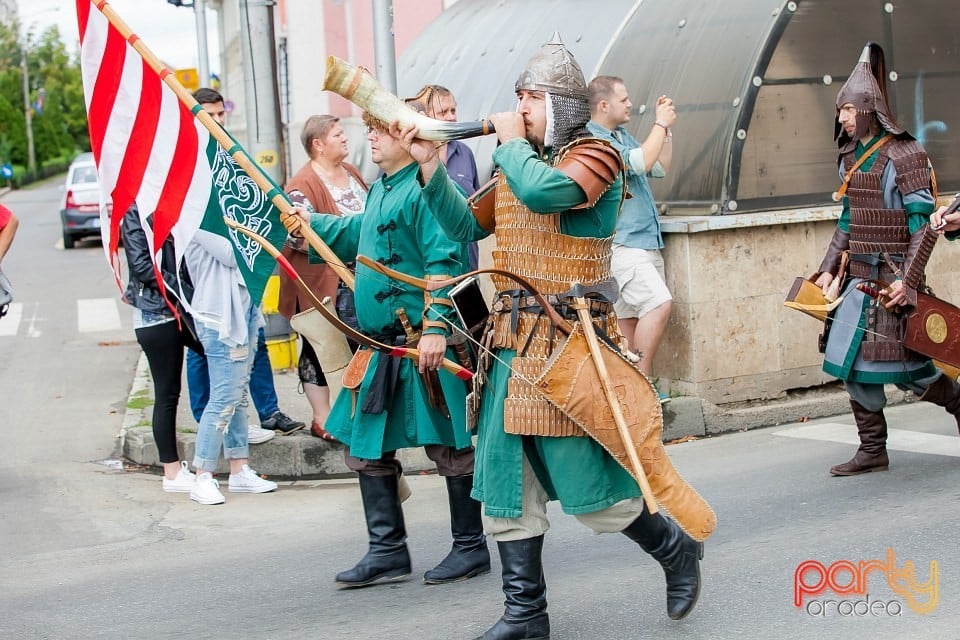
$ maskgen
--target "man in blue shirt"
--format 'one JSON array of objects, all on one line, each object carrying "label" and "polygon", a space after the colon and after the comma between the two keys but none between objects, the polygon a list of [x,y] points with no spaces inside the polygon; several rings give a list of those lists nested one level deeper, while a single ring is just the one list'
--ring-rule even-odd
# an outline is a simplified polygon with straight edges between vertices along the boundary
[{"label": "man in blue shirt", "polygon": [[[627,132],[623,125],[629,122],[632,105],[622,78],[612,76],[597,76],[588,85],[591,120],[586,126],[592,134],[611,143],[622,155],[627,171],[627,188],[632,197],[624,201],[613,244],[612,272],[620,287],[620,296],[615,305],[620,331],[628,340],[630,349],[643,355],[638,368],[647,376],[651,376],[652,362],[670,316],[672,297],[665,283],[664,266],[661,250],[664,246],[656,206],[647,177],[664,178],[672,160],[672,150],[670,128],[676,121],[676,112],[672,100],[666,96],[659,96],[656,106],[656,122],[642,145]],[[669,395],[658,391],[662,403],[669,401]]]},{"label": "man in blue shirt", "polygon": [[[447,174],[463,191],[466,196],[474,194],[480,187],[477,167],[473,153],[467,145],[457,140],[444,142],[438,149],[439,158],[446,168]],[[423,112],[429,117],[439,120],[457,122],[457,103],[451,91],[444,86],[433,84],[424,86],[414,98],[409,99],[407,103],[416,102],[423,106]],[[478,269],[479,248],[477,242],[470,242],[468,246],[469,260],[470,271]]]}]

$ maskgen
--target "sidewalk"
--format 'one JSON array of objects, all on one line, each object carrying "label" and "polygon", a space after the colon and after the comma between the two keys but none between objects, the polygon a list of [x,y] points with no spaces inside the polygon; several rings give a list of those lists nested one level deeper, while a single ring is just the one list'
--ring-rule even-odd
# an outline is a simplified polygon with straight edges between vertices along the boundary
[{"label": "sidewalk", "polygon": [[[663,406],[664,421],[663,440],[667,442],[688,437],[702,437],[850,413],[849,399],[840,382],[819,388],[796,393],[784,399],[726,405],[714,405],[695,397],[676,397]],[[279,479],[327,479],[353,476],[343,463],[343,445],[329,443],[311,435],[309,429],[311,411],[306,399],[298,390],[298,378],[295,370],[275,372],[274,379],[281,410],[295,419],[304,421],[309,427],[288,436],[277,435],[268,442],[250,446],[250,465],[260,473]],[[119,438],[122,455],[134,463],[150,466],[160,466],[152,434],[151,423],[153,402],[152,383],[145,357],[141,355],[131,386],[124,422]],[[181,459],[190,462],[193,458],[196,424],[189,410],[185,380],[178,415],[178,443]],[[406,473],[433,473],[436,467],[419,448],[398,451]],[[913,401],[913,395],[888,386],[888,404],[893,405]],[[217,473],[228,473],[227,464],[222,459]],[[250,406],[250,423],[258,423],[257,416]]]},{"label": "sidewalk", "polygon": [[[342,445],[330,443],[312,436],[309,429],[312,413],[306,398],[298,392],[298,377],[295,369],[273,373],[280,409],[292,418],[305,422],[306,428],[287,436],[277,435],[267,442],[250,446],[250,465],[259,473],[278,479],[327,479],[355,476],[344,464]],[[141,353],[131,386],[119,439],[120,449],[124,458],[137,464],[160,467],[157,449],[152,435],[153,385],[145,355]],[[184,376],[177,420],[179,458],[190,463],[193,458],[197,424],[190,411],[186,380]],[[419,449],[400,450],[397,457],[403,464],[406,473],[435,472],[435,464]],[[249,424],[260,424],[252,403],[248,413]],[[230,471],[222,457],[216,473],[225,474]]]}]

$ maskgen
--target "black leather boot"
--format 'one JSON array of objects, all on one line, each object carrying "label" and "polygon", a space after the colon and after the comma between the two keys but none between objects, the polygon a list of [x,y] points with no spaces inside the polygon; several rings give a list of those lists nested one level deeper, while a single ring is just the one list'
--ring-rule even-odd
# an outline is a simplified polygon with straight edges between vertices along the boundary
[{"label": "black leather boot", "polygon": [[697,601],[701,585],[699,561],[703,556],[703,544],[695,541],[689,536],[673,521],[659,513],[651,515],[645,508],[641,515],[621,532],[628,537],[659,562],[664,571],[666,580],[667,611],[670,619],[680,620],[692,611]]},{"label": "black leather boot", "polygon": [[920,399],[943,407],[956,419],[958,426],[958,430],[960,430],[960,384],[945,374],[941,374],[927,389],[920,397]]},{"label": "black leather boot", "polygon": [[442,584],[464,580],[490,572],[490,557],[482,527],[481,504],[470,497],[473,481],[473,474],[455,477],[446,477],[453,543],[451,551],[437,566],[424,574],[424,584]]},{"label": "black leather boot", "polygon": [[544,536],[508,542],[498,542],[502,568],[503,591],[505,595],[505,610],[503,616],[481,637],[474,640],[549,640],[550,632],[546,596],[546,586],[542,570],[541,556]]},{"label": "black leather boot", "polygon": [[886,450],[887,426],[883,412],[873,412],[868,410],[851,398],[850,402],[857,425],[860,444],[857,451],[852,459],[845,463],[831,467],[830,474],[836,476],[848,476],[857,475],[869,472],[887,470],[889,466],[889,461]]},{"label": "black leather boot", "polygon": [[398,494],[398,479],[397,475],[379,476],[358,475],[369,539],[369,548],[367,554],[351,569],[338,573],[334,579],[341,588],[362,587],[382,582],[402,580],[411,574],[411,561],[405,541],[406,535],[403,515]]}]

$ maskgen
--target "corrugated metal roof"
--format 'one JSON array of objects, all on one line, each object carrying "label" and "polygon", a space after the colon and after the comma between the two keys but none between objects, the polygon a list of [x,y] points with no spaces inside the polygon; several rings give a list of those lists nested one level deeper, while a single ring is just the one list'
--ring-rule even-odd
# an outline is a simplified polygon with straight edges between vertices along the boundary
[{"label": "corrugated metal roof", "polygon": [[[889,85],[898,119],[928,147],[943,188],[960,186],[960,158],[951,143],[960,129],[960,114],[952,106],[960,63],[957,39],[936,0],[915,0],[906,6],[871,0],[802,0],[795,2],[760,0],[599,0],[588,3],[574,0],[460,0],[433,22],[399,60],[398,78],[401,95],[411,95],[426,82],[443,84],[455,92],[460,120],[473,120],[515,107],[514,82],[530,56],[557,30],[588,76],[602,74],[623,76],[636,110],[627,128],[642,141],[653,124],[653,103],[658,95],[669,94],[678,106],[672,173],[654,186],[658,201],[675,213],[745,211],[826,203],[837,185],[836,146],[832,139],[835,95],[868,39],[880,43],[887,51],[888,67],[896,73]],[[488,171],[496,136],[470,141],[482,171]]]}]

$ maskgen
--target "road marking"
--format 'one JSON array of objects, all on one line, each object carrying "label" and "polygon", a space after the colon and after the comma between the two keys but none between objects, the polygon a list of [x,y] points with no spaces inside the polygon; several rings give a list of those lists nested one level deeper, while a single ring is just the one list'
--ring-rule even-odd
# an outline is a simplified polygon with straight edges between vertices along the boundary
[{"label": "road marking", "polygon": [[121,322],[115,298],[101,298],[99,299],[83,299],[77,300],[78,321],[78,331],[82,333],[121,329]]},{"label": "road marking", "polygon": [[[901,429],[888,429],[887,449],[917,453],[942,455],[960,457],[960,439],[956,436],[948,436]],[[773,433],[778,436],[834,442],[855,445],[859,444],[856,425],[827,422],[787,428]]]},{"label": "road marking", "polygon": [[0,336],[16,336],[22,316],[23,310],[23,303],[11,303],[5,316],[0,319]]},{"label": "road marking", "polygon": [[33,312],[27,313],[26,328],[26,337],[35,338],[41,337],[43,333],[40,327],[47,322],[47,318],[39,314],[41,304],[38,302],[34,302],[29,305]]}]

